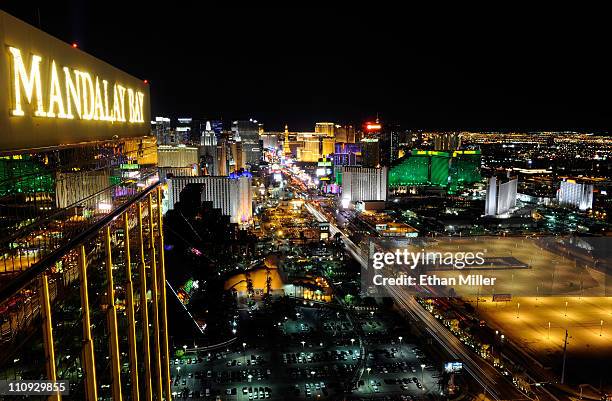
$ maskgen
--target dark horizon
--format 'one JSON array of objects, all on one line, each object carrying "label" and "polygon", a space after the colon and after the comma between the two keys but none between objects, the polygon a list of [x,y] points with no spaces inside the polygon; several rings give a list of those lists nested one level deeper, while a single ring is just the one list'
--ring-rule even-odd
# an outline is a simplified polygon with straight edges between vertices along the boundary
[{"label": "dark horizon", "polygon": [[207,6],[193,6],[188,9],[170,5],[141,7],[110,2],[103,9],[74,0],[61,4],[8,1],[1,8],[17,17],[69,43],[78,42],[79,48],[133,75],[150,82],[152,115],[230,120],[252,117],[262,122],[267,130],[282,130],[286,123],[293,130],[312,130],[316,121],[359,124],[379,114],[383,122],[396,123],[407,129],[492,130],[574,130],[609,133],[612,120],[609,95],[611,87],[603,44],[605,36],[604,25],[589,20],[588,30],[573,24],[561,25],[543,20],[534,14],[508,23],[497,17],[489,19],[445,19],[440,16],[377,8],[294,8]]}]

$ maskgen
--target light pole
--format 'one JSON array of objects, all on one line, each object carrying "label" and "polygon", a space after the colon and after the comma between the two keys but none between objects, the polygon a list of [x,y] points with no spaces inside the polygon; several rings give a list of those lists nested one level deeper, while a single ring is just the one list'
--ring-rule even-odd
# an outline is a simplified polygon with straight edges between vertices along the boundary
[{"label": "light pole", "polygon": [[351,345],[353,346],[355,341],[355,340],[356,339],[352,338],[349,340],[351,341]]},{"label": "light pole", "polygon": [[399,345],[400,345],[399,347],[400,355],[402,355],[402,350],[401,346],[403,338],[404,337],[400,336],[398,337],[399,341]]},{"label": "light pole", "polygon": [[565,312],[564,316],[567,317],[567,313],[568,301],[566,301],[565,304]]},{"label": "light pole", "polygon": [[245,366],[246,364],[246,342],[243,342],[242,344],[243,348],[243,353]]},{"label": "light pole", "polygon": [[305,341],[301,341],[301,343],[303,347],[304,349],[305,347]]},{"label": "light pole", "polygon": [[520,315],[520,303],[517,303],[517,314],[516,318],[518,319]]},{"label": "light pole", "polygon": [[602,319],[600,322],[600,332],[599,336],[601,337],[602,335],[603,325],[604,321]]},{"label": "light pole", "polygon": [[551,323],[549,320],[548,325],[548,339],[550,339],[550,337]]},{"label": "light pole", "polygon": [[420,366],[421,366],[422,375],[421,380],[422,384],[424,381],[424,372],[425,364],[421,364]]}]

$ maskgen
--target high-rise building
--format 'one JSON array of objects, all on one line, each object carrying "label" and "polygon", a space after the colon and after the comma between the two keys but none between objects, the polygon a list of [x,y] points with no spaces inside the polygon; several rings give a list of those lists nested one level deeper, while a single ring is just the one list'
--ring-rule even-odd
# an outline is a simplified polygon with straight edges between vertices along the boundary
[{"label": "high-rise building", "polygon": [[335,125],[335,139],[336,143],[355,143],[355,128],[351,125]]},{"label": "high-rise building", "polygon": [[252,202],[251,177],[250,173],[246,172],[241,174],[231,174],[227,176],[171,177],[167,181],[168,185],[167,210],[172,210],[175,204],[180,198],[181,191],[189,184],[203,184],[202,201],[209,201],[213,202],[213,206],[220,209],[224,215],[230,216],[230,221],[234,223],[243,224],[250,224],[252,217]]},{"label": "high-rise building", "polygon": [[279,149],[280,144],[279,137],[280,133],[276,132],[266,132],[262,134],[261,133],[260,137],[262,141],[263,148],[267,150],[275,150]]},{"label": "high-rise building", "polygon": [[242,120],[234,121],[232,125],[232,131],[234,135],[235,142],[242,141],[242,149],[244,152],[244,164],[252,166],[259,164],[262,154],[259,135],[259,126],[256,120],[251,119],[249,120]]},{"label": "high-rise building", "polygon": [[361,148],[360,144],[350,143],[337,143],[335,147],[335,151],[333,156],[334,164],[335,166],[346,165],[352,166],[356,166],[360,165],[361,161]]},{"label": "high-rise building", "polygon": [[461,144],[460,136],[459,133],[453,132],[441,132],[433,134],[434,138],[434,149],[444,151],[453,151],[459,148]]},{"label": "high-rise building", "polygon": [[220,176],[224,176],[228,175],[229,171],[229,163],[230,157],[228,148],[229,146],[228,139],[228,135],[224,132],[218,138],[216,154],[217,160],[217,166],[218,172]]},{"label": "high-rise building", "polygon": [[503,182],[495,176],[491,176],[489,180],[487,187],[485,203],[485,216],[491,216],[502,217],[507,216],[516,205],[517,195],[517,186],[518,180],[515,178]]},{"label": "high-rise building", "polygon": [[369,137],[361,139],[360,143],[362,151],[362,166],[367,167],[373,168],[380,167],[381,163],[380,150],[380,145],[379,138],[372,137]]},{"label": "high-rise building", "polygon": [[297,135],[297,141],[302,145],[297,148],[297,160],[304,162],[317,162],[320,157],[320,137],[314,133],[308,132],[299,132]]},{"label": "high-rise building", "polygon": [[377,168],[346,166],[341,167],[342,181],[342,197],[343,201],[348,202],[379,200],[385,201],[387,198],[387,167]]},{"label": "high-rise building", "polygon": [[432,186],[448,188],[449,192],[455,192],[460,187],[478,182],[480,182],[480,164],[481,154],[479,150],[456,151],[451,155],[447,152],[416,149],[399,159],[389,170],[389,188],[419,186],[423,187]]},{"label": "high-rise building", "polygon": [[177,123],[175,129],[176,136],[178,144],[190,145],[195,141],[192,141],[192,137],[196,130],[199,137],[199,129],[194,130],[194,122],[192,118],[186,117],[182,117],[177,119]]},{"label": "high-rise building", "polygon": [[560,182],[559,190],[557,192],[557,201],[559,205],[571,208],[576,208],[582,211],[591,209],[593,205],[593,184],[580,183],[570,179],[565,180]]},{"label": "high-rise building", "polygon": [[162,180],[168,175],[199,175],[199,163],[198,148],[182,145],[162,145],[158,147],[158,166],[159,174]]},{"label": "high-rise building", "polygon": [[415,186],[426,186],[431,184],[430,173],[431,158],[428,151],[423,151],[415,150],[403,158],[395,165],[390,168],[389,175],[389,187],[391,188]]},{"label": "high-rise building", "polygon": [[217,161],[217,134],[214,132],[210,121],[207,121],[201,134],[199,150],[200,169],[204,175],[220,175],[219,168]]},{"label": "high-rise building", "polygon": [[481,150],[459,150],[457,151],[453,151],[449,173],[449,192],[455,192],[461,187],[479,182],[481,181],[481,174],[480,170],[481,164]]},{"label": "high-rise building", "polygon": [[331,157],[334,153],[335,141],[333,137],[322,137],[321,139],[320,137],[321,143],[321,156],[326,157]]},{"label": "high-rise building", "polygon": [[170,118],[164,117],[156,117],[154,121],[151,121],[152,130],[157,139],[157,143],[161,145],[168,145],[174,142],[173,134],[171,128],[171,122]]},{"label": "high-rise building", "polygon": [[[70,399],[90,401],[146,398],[159,400],[171,398],[170,359],[167,324],[163,220],[160,212],[162,194],[157,169],[157,131],[151,136],[149,87],[146,83],[5,13],[0,10],[0,40],[4,50],[0,56],[0,104],[4,111],[0,116],[0,295],[0,378],[67,380],[70,384]],[[74,89],[75,82],[88,82],[94,87],[88,93]]]},{"label": "high-rise building", "polygon": [[234,140],[229,143],[230,147],[231,155],[230,166],[230,170],[234,171],[238,171],[246,168],[245,159],[245,153],[243,150],[243,144],[241,140]]},{"label": "high-rise building", "polygon": [[317,122],[315,125],[315,133],[319,134],[323,136],[334,138],[335,136],[335,124],[331,122]]},{"label": "high-rise building", "polygon": [[219,137],[223,131],[223,122],[220,120],[209,120],[210,123],[212,131]]}]

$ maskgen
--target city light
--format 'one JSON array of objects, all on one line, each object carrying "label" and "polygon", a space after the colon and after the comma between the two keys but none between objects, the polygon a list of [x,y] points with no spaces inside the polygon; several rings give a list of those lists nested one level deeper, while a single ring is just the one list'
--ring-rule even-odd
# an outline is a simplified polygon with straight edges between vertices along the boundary
[{"label": "city light", "polygon": [[[101,7],[54,6],[35,13],[7,3],[0,12],[2,51],[0,145],[0,399],[285,400],[387,399],[392,400],[611,400],[612,383],[606,374],[612,355],[610,277],[612,227],[612,141],[609,130],[610,98],[605,96],[607,74],[568,45],[552,67],[538,65],[543,41],[533,29],[523,41],[514,30],[512,50],[489,29],[478,33],[496,42],[495,55],[484,45],[474,58],[465,46],[454,46],[451,63],[432,60],[428,35],[419,36],[420,45],[397,50],[394,43],[410,43],[412,34],[401,11],[303,10],[290,16],[283,8],[257,7],[205,10],[198,3],[182,7],[169,2],[157,18],[121,18],[130,28],[107,34],[117,16]],[[434,31],[462,45],[468,21],[457,14],[458,28],[439,23]],[[587,41],[574,26],[574,41],[604,50],[606,36],[593,31]],[[60,41],[65,16],[78,28],[78,41]],[[376,56],[364,60],[342,54],[359,54],[364,45],[375,44]],[[551,30],[545,44],[565,43],[558,30]],[[212,48],[202,33],[215,32]],[[315,53],[298,44],[317,43]],[[291,29],[279,28],[279,21],[290,21]]]}]

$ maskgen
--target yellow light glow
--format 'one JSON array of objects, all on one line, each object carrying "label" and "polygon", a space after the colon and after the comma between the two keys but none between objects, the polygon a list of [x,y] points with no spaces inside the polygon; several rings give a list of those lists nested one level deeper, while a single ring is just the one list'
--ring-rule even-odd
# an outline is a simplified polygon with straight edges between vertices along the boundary
[{"label": "yellow light glow", "polygon": [[52,61],[51,72],[51,78],[49,100],[49,106],[48,111],[46,115],[48,117],[56,117],[54,110],[56,106],[58,111],[57,114],[57,118],[68,118],[64,112],[64,107],[63,102],[57,70],[55,61]]},{"label": "yellow light glow", "polygon": [[96,77],[95,84],[95,88],[94,103],[95,101],[93,120],[105,120],[106,116],[104,112],[104,106],[102,102],[102,94],[100,88],[99,79],[100,78]]},{"label": "yellow light glow", "polygon": [[41,82],[40,69],[41,56],[32,55],[29,76],[27,72],[19,49],[12,47],[8,48],[13,57],[14,85],[14,97],[15,105],[12,114],[16,116],[23,116],[24,114],[21,104],[21,82],[25,90],[25,96],[29,104],[31,103],[35,88],[36,91],[37,109],[34,115],[41,116],[46,116],[43,107],[42,86]]},{"label": "yellow light glow", "polygon": [[81,98],[80,87],[78,84],[78,71],[75,70],[76,80],[76,85],[72,78],[69,67],[63,67],[64,72],[67,102],[66,101],[67,118],[73,119],[75,117],[72,113],[72,106],[74,103],[78,117],[81,118]]},{"label": "yellow light glow", "polygon": [[115,121],[125,122],[124,105],[125,92],[125,88],[119,84],[115,84],[114,89],[114,106],[113,113]]},{"label": "yellow light glow", "polygon": [[[49,60],[48,68],[46,75],[41,73],[42,56],[30,54],[29,66],[28,70],[22,56],[21,50],[14,47],[8,47],[12,60],[13,82],[13,106],[10,113],[14,116],[25,116],[29,108],[24,109],[24,101],[35,107],[34,116],[51,118],[93,120],[116,122],[126,122],[126,108],[128,108],[128,123],[144,123],[144,93],[131,88],[127,88],[118,83],[113,83],[112,106],[109,102],[108,86],[109,82],[96,75],[74,69],[67,66],[59,66],[54,59]],[[128,105],[125,100],[126,90],[128,94]],[[64,74],[57,72],[60,67]]]},{"label": "yellow light glow", "polygon": [[82,92],[81,91],[83,104],[82,105],[82,119],[87,120],[92,120],[94,115],[94,110],[95,104],[94,95],[95,95],[94,91],[93,82],[90,74],[86,72],[79,72],[79,74]]}]

